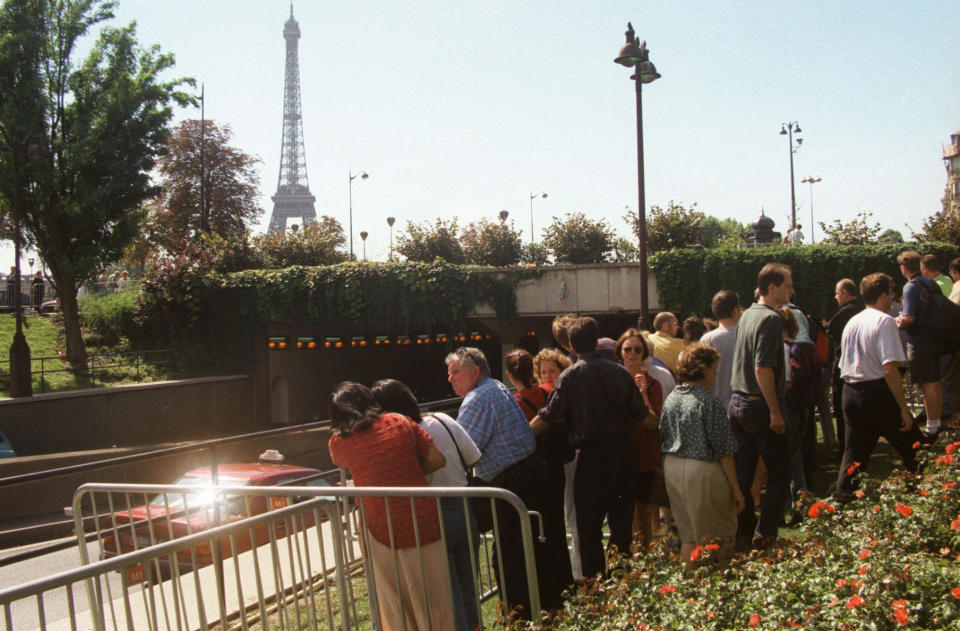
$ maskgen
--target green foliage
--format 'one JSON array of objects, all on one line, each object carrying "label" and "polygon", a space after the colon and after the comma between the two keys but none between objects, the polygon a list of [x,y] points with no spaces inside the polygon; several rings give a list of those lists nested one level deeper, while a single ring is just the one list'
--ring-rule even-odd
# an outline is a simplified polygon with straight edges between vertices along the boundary
[{"label": "green foliage", "polygon": [[613,248],[615,235],[604,219],[594,221],[589,219],[582,212],[566,213],[563,218],[554,217],[552,222],[544,231],[543,242],[552,250],[557,263],[579,264],[598,263],[604,262]]},{"label": "green foliage", "polygon": [[[79,286],[108,264],[118,260],[138,232],[144,201],[157,193],[148,176],[165,148],[173,104],[187,105],[193,99],[179,88],[190,80],[176,79],[164,82],[159,78],[175,64],[172,55],[138,45],[134,25],[118,28],[104,27],[95,43],[80,42],[91,28],[113,17],[114,2],[102,0],[29,0],[3,2],[0,20],[18,30],[0,36],[0,89],[3,105],[0,115],[2,134],[20,163],[24,155],[32,156],[28,173],[18,166],[15,190],[27,193],[23,202],[25,226],[47,265],[62,301],[68,360],[82,365],[85,354],[75,296]],[[77,58],[81,49],[90,50],[85,59]]]},{"label": "green foliage", "polygon": [[109,346],[115,346],[121,343],[122,338],[130,337],[134,330],[134,311],[139,287],[133,286],[121,292],[108,294],[102,296],[93,294],[81,297],[78,302],[83,322],[87,328],[94,332],[98,336],[100,345]]},{"label": "green foliage", "polygon": [[521,251],[521,263],[539,266],[547,265],[549,262],[549,257],[550,253],[548,248],[541,243],[529,243],[523,245]]},{"label": "green foliage", "polygon": [[639,253],[638,248],[634,243],[627,239],[620,237],[614,241],[613,250],[613,262],[637,262],[639,259]]},{"label": "green foliage", "polygon": [[920,240],[925,240],[940,241],[956,245],[960,245],[960,215],[954,214],[948,214],[941,211],[925,219],[920,233],[913,236]]},{"label": "green foliage", "polygon": [[156,346],[180,348],[225,366],[240,367],[251,358],[253,332],[266,322],[288,320],[325,326],[332,335],[394,335],[457,330],[465,325],[465,317],[481,300],[489,302],[502,320],[509,321],[516,317],[515,286],[519,280],[537,272],[520,269],[491,273],[437,261],[430,263],[384,263],[358,262],[327,266],[250,270],[229,274],[211,272],[213,264],[209,254],[201,252],[164,262],[144,278],[134,314],[141,342]]},{"label": "green foliage", "polygon": [[504,221],[494,222],[484,218],[477,222],[471,223],[464,231],[460,240],[467,262],[471,264],[502,267],[516,265],[521,259],[522,250],[521,231],[516,229],[512,220],[509,225]]},{"label": "green foliage", "polygon": [[881,232],[881,228],[878,222],[869,223],[873,212],[860,211],[856,217],[848,222],[843,222],[838,219],[834,219],[833,223],[828,225],[823,222],[818,222],[821,229],[825,234],[822,242],[838,245],[865,245],[877,243]]},{"label": "green foliage", "polygon": [[[878,242],[881,243],[892,244],[903,243],[904,239],[902,234],[900,231],[893,229],[885,229],[878,237]],[[941,241],[950,242],[942,239],[929,239],[932,241]]]},{"label": "green foliage", "polygon": [[706,215],[699,224],[699,238],[704,247],[710,248],[719,247],[737,247],[743,242],[748,230],[745,225],[733,218],[720,219],[714,216]]},{"label": "green foliage", "polygon": [[414,262],[432,262],[438,259],[454,264],[462,264],[466,262],[466,257],[458,238],[459,229],[456,218],[446,221],[438,217],[432,227],[427,221],[420,224],[408,221],[406,232],[397,235],[397,244],[395,250],[409,261]]},{"label": "green foliage", "polygon": [[316,221],[295,231],[286,232],[270,231],[253,237],[253,248],[259,268],[274,269],[298,265],[312,266],[317,265],[327,265],[345,261],[348,255],[340,249],[346,244],[346,236],[340,223],[334,218],[324,215]]},{"label": "green foliage", "polygon": [[[655,205],[651,206],[647,219],[647,242],[649,253],[670,250],[686,247],[700,242],[700,224],[704,217],[704,213],[696,208],[696,202],[688,208],[670,199],[666,208]],[[630,226],[632,233],[639,238],[639,218],[636,213],[628,212],[624,217]]]},{"label": "green foliage", "polygon": [[724,289],[736,290],[745,306],[751,304],[757,274],[764,264],[775,261],[791,265],[799,304],[809,313],[818,317],[827,317],[837,309],[833,296],[836,282],[843,278],[850,278],[857,282],[866,274],[881,271],[890,275],[898,282],[906,282],[900,275],[896,260],[897,253],[911,248],[922,254],[933,253],[941,260],[948,261],[960,254],[960,247],[942,243],[906,243],[890,245],[858,246],[840,246],[820,244],[812,246],[772,246],[754,249],[717,248],[713,249],[684,249],[658,253],[650,258],[650,268],[656,273],[660,308],[681,313],[710,314],[710,302],[715,292]]},{"label": "green foliage", "polygon": [[[607,581],[591,580],[575,591],[547,627],[555,631],[633,629],[702,629],[712,631],[735,629],[894,629],[902,625],[920,629],[957,629],[960,624],[960,565],[956,558],[960,540],[960,491],[957,486],[958,461],[942,447],[922,454],[924,474],[899,473],[879,483],[862,477],[858,497],[843,505],[806,496],[798,505],[805,517],[799,537],[766,551],[736,555],[727,566],[719,566],[707,545],[693,551],[702,564],[696,569],[685,573],[676,552],[658,544],[646,552],[639,552],[621,565]],[[960,446],[958,442],[945,447],[950,453]]]}]

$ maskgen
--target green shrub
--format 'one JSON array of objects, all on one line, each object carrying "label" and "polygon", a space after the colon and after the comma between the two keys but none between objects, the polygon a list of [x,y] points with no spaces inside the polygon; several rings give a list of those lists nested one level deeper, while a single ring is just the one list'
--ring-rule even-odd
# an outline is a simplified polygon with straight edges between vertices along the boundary
[{"label": "green shrub", "polygon": [[[134,309],[139,288],[131,287],[121,292],[103,295],[88,295],[81,297],[78,301],[83,323],[96,337],[97,345],[114,346],[119,344],[122,338],[127,338],[134,332]],[[88,343],[95,340],[88,338]]]},{"label": "green shrub", "polygon": [[650,266],[656,275],[660,308],[682,313],[710,314],[711,297],[721,289],[734,290],[739,294],[743,305],[751,304],[757,274],[764,264],[776,261],[792,266],[798,304],[809,313],[821,317],[827,317],[835,311],[834,291],[836,282],[843,278],[850,278],[857,282],[867,274],[880,271],[891,275],[898,285],[905,280],[900,276],[896,255],[903,250],[914,249],[922,254],[933,253],[945,264],[960,254],[960,247],[945,243],[902,243],[864,246],[813,245],[809,246],[775,246],[753,249],[718,248],[710,249],[683,249],[658,253],[651,257]]}]

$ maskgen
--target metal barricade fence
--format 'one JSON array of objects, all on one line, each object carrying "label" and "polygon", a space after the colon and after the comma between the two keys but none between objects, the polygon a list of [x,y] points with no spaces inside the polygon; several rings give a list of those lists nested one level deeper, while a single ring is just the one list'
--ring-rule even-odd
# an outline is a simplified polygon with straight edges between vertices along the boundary
[{"label": "metal barricade fence", "polygon": [[[533,621],[539,621],[539,601],[529,514],[519,497],[503,489],[474,487],[449,488],[347,487],[182,487],[157,485],[89,484],[79,488],[74,499],[75,516],[84,500],[103,510],[94,527],[97,539],[87,545],[81,519],[77,519],[82,567],[0,592],[0,630],[28,629],[177,629],[349,629],[378,628],[377,584],[367,550],[371,549],[364,506],[357,498],[383,498],[383,502],[409,502],[412,513],[417,498],[431,498],[440,510],[441,499],[454,498],[466,505],[470,498],[488,498],[493,510],[514,510],[518,513]],[[471,552],[472,575],[476,579],[477,613],[483,619],[478,601],[495,593],[488,545]],[[425,611],[447,604],[428,601],[443,591],[424,586]],[[419,534],[415,547],[420,560],[420,580],[425,580]],[[209,501],[202,511],[190,503],[202,495]],[[446,532],[441,519],[441,546],[446,544]],[[488,611],[486,627],[496,614]]]}]

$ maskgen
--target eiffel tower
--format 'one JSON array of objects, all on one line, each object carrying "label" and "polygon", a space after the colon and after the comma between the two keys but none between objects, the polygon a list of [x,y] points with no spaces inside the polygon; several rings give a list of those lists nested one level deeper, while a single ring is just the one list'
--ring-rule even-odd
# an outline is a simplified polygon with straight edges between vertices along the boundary
[{"label": "eiffel tower", "polygon": [[288,218],[300,218],[304,227],[316,219],[315,198],[310,192],[308,184],[303,137],[298,52],[298,41],[300,37],[299,25],[293,16],[293,5],[291,1],[290,18],[284,25],[284,36],[286,43],[285,79],[281,156],[277,192],[270,198],[274,203],[269,229],[284,231]]}]

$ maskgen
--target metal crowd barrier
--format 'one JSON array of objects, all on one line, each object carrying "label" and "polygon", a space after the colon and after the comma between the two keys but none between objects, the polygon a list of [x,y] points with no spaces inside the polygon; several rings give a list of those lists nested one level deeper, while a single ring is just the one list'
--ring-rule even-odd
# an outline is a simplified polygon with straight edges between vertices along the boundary
[{"label": "metal crowd barrier", "polygon": [[[75,516],[85,500],[110,511],[94,523],[95,540],[87,544],[81,518],[76,521],[82,567],[0,591],[0,630],[45,629],[201,630],[266,629],[379,629],[377,587],[370,560],[363,552],[371,548],[363,505],[357,498],[374,497],[414,504],[416,498],[433,498],[440,513],[442,498],[488,498],[493,510],[517,510],[533,620],[541,621],[530,517],[521,499],[504,489],[477,487],[439,488],[292,486],[272,487],[210,487],[116,484],[88,484],[79,488],[74,498]],[[496,615],[478,604],[496,594],[489,544],[500,535],[496,530],[471,557],[479,614],[485,626],[493,624]],[[202,510],[193,508],[191,494],[209,494],[210,503]],[[419,534],[415,534],[421,561],[421,580],[425,580]],[[426,610],[430,608],[431,590],[425,588]],[[441,541],[445,549],[446,533],[441,519]],[[185,533],[173,527],[180,521]]]}]

